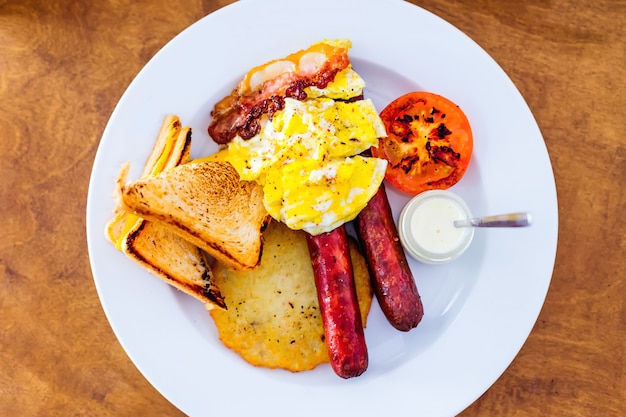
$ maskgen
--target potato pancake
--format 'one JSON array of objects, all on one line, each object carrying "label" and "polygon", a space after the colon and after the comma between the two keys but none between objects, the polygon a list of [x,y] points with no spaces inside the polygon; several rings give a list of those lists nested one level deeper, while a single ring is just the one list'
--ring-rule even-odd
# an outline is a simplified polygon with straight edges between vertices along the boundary
[{"label": "potato pancake", "polygon": [[[213,268],[214,280],[226,302],[227,310],[212,309],[210,313],[217,327],[221,341],[253,365],[271,368],[282,368],[295,372],[313,369],[319,364],[329,362],[311,262],[304,232],[291,230],[279,222],[271,222],[264,234],[263,252],[260,265],[252,271],[235,271],[220,263],[215,264]],[[359,305],[364,326],[372,303],[372,289],[366,263],[355,242],[351,239],[350,248]]]}]

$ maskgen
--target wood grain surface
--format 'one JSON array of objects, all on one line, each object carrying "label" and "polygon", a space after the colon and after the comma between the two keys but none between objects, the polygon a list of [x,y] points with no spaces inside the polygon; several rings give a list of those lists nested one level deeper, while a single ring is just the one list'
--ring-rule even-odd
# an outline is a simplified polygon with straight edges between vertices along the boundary
[{"label": "wood grain surface", "polygon": [[[146,381],[125,354],[105,318],[92,279],[86,247],[85,210],[89,174],[102,131],[119,97],[143,65],[166,43],[188,25],[231,1],[154,0],[48,1],[0,0],[0,219],[0,416],[178,416],[182,414]],[[437,14],[468,34],[502,66],[524,95],[544,135],[554,169],[559,202],[559,242],[553,279],[543,310],[527,342],[509,368],[485,394],[460,415],[465,416],[561,416],[626,416],[626,306],[626,201],[624,184],[626,180],[626,1],[413,0],[416,4]]]}]

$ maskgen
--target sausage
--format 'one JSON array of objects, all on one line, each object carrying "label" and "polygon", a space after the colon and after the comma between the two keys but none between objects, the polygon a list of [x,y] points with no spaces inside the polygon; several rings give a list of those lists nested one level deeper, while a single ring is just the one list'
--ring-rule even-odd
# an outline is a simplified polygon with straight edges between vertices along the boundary
[{"label": "sausage", "polygon": [[355,220],[357,232],[361,245],[364,250],[370,271],[375,295],[384,314],[392,326],[401,331],[408,331],[417,326],[423,317],[423,305],[405,254],[400,241],[383,182],[378,191],[359,214]]},{"label": "sausage", "polygon": [[343,378],[349,378],[361,375],[368,368],[368,354],[356,292],[347,236],[344,226],[340,226],[332,231],[315,236],[307,234],[307,242],[314,274],[325,337],[328,348],[331,366],[336,374]]}]

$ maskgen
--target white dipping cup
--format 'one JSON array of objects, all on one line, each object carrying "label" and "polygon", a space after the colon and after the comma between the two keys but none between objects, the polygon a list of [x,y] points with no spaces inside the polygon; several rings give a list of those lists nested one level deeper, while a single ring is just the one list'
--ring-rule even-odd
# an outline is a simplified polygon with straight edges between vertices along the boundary
[{"label": "white dipping cup", "polygon": [[441,264],[455,260],[465,252],[472,242],[474,231],[473,227],[464,227],[458,228],[453,225],[454,220],[460,220],[467,219],[472,217],[471,211],[463,199],[457,195],[447,190],[431,190],[420,193],[410,200],[402,210],[399,220],[398,230],[402,245],[411,257],[421,262],[429,264]]}]

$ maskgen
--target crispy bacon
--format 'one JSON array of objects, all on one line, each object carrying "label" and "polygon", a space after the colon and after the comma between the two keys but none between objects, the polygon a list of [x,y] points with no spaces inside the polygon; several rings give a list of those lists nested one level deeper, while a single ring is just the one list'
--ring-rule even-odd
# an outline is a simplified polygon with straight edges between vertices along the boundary
[{"label": "crispy bacon", "polygon": [[[213,119],[208,128],[209,134],[217,144],[225,144],[238,135],[245,140],[249,139],[257,134],[260,130],[259,119],[264,115],[272,116],[275,112],[284,109],[284,98],[290,98],[301,100],[307,99],[306,88],[312,86],[323,89],[333,80],[338,72],[348,67],[350,63],[348,56],[348,46],[340,44],[321,43],[312,45],[309,49],[295,53],[282,60],[272,61],[249,72],[231,94],[217,103],[211,113]],[[292,63],[293,69],[274,74],[257,86],[250,85],[254,75],[277,63]],[[310,57],[323,57],[322,61],[310,65]]]}]

